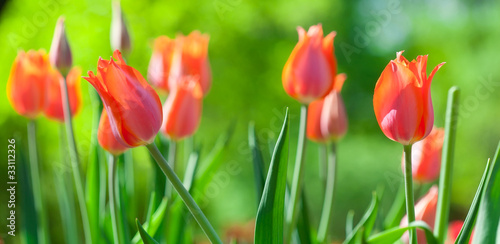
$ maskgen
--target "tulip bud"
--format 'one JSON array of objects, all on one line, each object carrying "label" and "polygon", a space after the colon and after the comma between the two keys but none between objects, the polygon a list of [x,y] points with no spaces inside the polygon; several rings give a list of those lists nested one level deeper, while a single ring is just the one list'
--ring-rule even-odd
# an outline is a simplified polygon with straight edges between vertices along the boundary
[{"label": "tulip bud", "polygon": [[[463,226],[464,222],[460,220],[459,220],[449,223],[447,235],[447,240],[446,238],[445,244],[454,244]],[[472,243],[474,232],[473,230],[470,237],[469,243]]]},{"label": "tulip bud", "polygon": [[423,139],[429,134],[433,126],[434,120],[434,115],[430,91],[431,82],[435,73],[444,63],[437,65],[428,78],[426,74],[427,55],[417,57],[417,59],[410,62],[403,56],[402,51],[397,53],[397,59],[391,60],[382,73],[376,84],[373,101],[375,114],[380,127],[385,135],[390,139],[398,142],[404,145],[409,145]]},{"label": "tulip bud", "polygon": [[[434,127],[430,133],[427,137],[422,140],[415,143],[412,148],[412,174],[414,180],[423,183],[429,183],[435,180],[439,177],[441,162],[441,155],[444,139],[444,128],[439,128]],[[404,172],[405,157],[403,152],[402,167]]]},{"label": "tulip bud", "polygon": [[307,33],[302,27],[298,27],[299,41],[293,50],[284,67],[282,75],[282,81],[285,91],[293,98],[304,104],[308,104],[325,96],[331,91],[335,78],[337,67],[336,60],[333,51],[333,43],[336,32],[332,32],[323,38],[323,32],[321,24],[318,25],[310,27]]},{"label": "tulip bud", "polygon": [[67,82],[68,93],[69,99],[70,104],[71,116],[75,116],[79,111],[81,107],[82,102],[80,84],[81,76],[81,72],[80,68],[76,67],[71,69],[65,81],[61,79],[63,79],[62,75],[55,69],[51,69],[48,81],[47,80],[46,97],[44,110],[44,114],[50,119],[52,119],[62,123],[65,121],[64,115],[63,104],[63,100],[61,90],[61,82]]},{"label": "tulip bud", "polygon": [[329,94],[324,98],[313,102],[309,104],[307,123],[307,135],[310,140],[320,142],[326,142],[330,140],[337,141],[343,137],[347,131],[347,117],[342,97],[340,93],[344,82],[346,78],[346,74],[340,74],[336,76],[335,85]]},{"label": "tulip bud", "polygon": [[59,17],[54,34],[50,50],[49,56],[51,64],[58,69],[64,75],[66,75],[72,65],[72,56],[71,51],[65,31],[64,21],[64,17]]},{"label": "tulip bud", "polygon": [[118,155],[121,154],[127,150],[128,148],[119,142],[115,137],[107,114],[106,109],[103,109],[100,119],[98,130],[98,141],[102,148],[114,155]]},{"label": "tulip bud", "polygon": [[189,76],[184,77],[169,95],[164,105],[163,112],[164,117],[161,131],[163,133],[168,137],[174,140],[179,140],[194,134],[198,127],[201,119],[202,105],[203,93],[197,77]]},{"label": "tulip bud", "polygon": [[161,36],[155,39],[153,47],[153,52],[148,68],[148,79],[152,85],[161,91],[167,92],[170,90],[168,86],[168,82],[171,65],[173,56],[176,45],[176,41],[165,36]]},{"label": "tulip bud", "polygon": [[45,87],[47,82],[50,65],[47,54],[43,50],[37,51],[31,50],[26,53],[24,51],[20,51],[15,59],[10,72],[6,90],[9,102],[17,113],[30,119],[36,118],[43,110],[45,99]]},{"label": "tulip bud", "polygon": [[106,109],[114,136],[122,144],[128,147],[135,147],[152,143],[162,123],[162,108],[160,99],[154,90],[137,70],[132,67],[127,65],[123,59],[120,52],[117,49],[112,56],[118,61],[99,59],[97,67],[97,76],[91,71],[88,72],[89,77],[84,77],[88,82],[92,84],[99,94]]},{"label": "tulip bud", "polygon": [[130,38],[122,11],[119,0],[114,0],[112,3],[112,17],[110,37],[112,50],[119,50],[126,54],[130,53],[131,47],[131,43]]},{"label": "tulip bud", "polygon": [[[436,212],[438,196],[438,187],[434,185],[429,189],[428,193],[417,202],[415,206],[415,220],[424,221],[432,229],[434,228]],[[417,229],[417,234],[418,244],[426,244],[427,242],[425,237],[425,233],[423,230]],[[404,227],[408,225],[407,215],[405,215],[402,220],[400,226]],[[409,243],[409,236],[407,231],[403,236],[402,239],[405,243]]]}]

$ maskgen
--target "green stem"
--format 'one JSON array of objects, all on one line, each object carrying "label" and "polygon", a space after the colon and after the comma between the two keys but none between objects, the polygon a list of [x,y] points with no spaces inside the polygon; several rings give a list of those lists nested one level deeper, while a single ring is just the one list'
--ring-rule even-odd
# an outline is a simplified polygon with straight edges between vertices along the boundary
[{"label": "green stem", "polygon": [[79,167],[79,160],[78,153],[74,136],[73,128],[72,123],[72,117],[70,107],[67,84],[65,79],[61,79],[61,92],[63,99],[63,103],[64,116],[66,127],[66,133],[68,138],[69,152],[71,160],[72,165],[73,175],[75,185],[79,204],[85,238],[86,243],[91,243],[92,237],[90,231],[90,226],[88,217],[86,204],[84,192],[83,187],[83,182],[81,178]]},{"label": "green stem", "polygon": [[332,141],[331,145],[331,149],[328,153],[327,183],[326,182],[325,196],[322,213],[318,230],[317,238],[319,243],[327,243],[328,239],[328,232],[331,220],[333,210],[333,206],[335,191],[336,172],[337,156],[336,143]]},{"label": "green stem", "polygon": [[449,89],[448,97],[445,124],[445,138],[443,143],[441,168],[439,180],[439,188],[434,234],[440,243],[444,242],[446,236],[450,205],[450,198],[452,182],[452,173],[454,157],[454,153],[456,133],[457,122],[459,107],[459,95],[460,91],[456,86]]},{"label": "green stem", "polygon": [[[176,160],[177,146],[175,141],[174,140],[170,140],[169,142],[168,162],[169,166],[174,170],[174,173],[176,170]],[[166,183],[165,194],[169,201],[172,199],[172,186],[170,183]]]},{"label": "green stem", "polygon": [[222,242],[213,228],[201,210],[187,190],[185,188],[182,183],[168,163],[163,157],[158,149],[154,143],[146,145],[146,146],[157,163],[171,183],[174,188],[177,192],[195,219],[210,241],[214,243],[222,244]]},{"label": "green stem", "polygon": [[297,220],[299,200],[301,195],[304,175],[304,154],[306,146],[306,142],[305,138],[308,106],[304,103],[301,108],[299,131],[296,158],[292,184],[290,202],[289,206],[287,210],[286,221],[286,234],[285,243],[290,243],[293,231],[294,231]]},{"label": "green stem", "polygon": [[120,230],[122,230],[122,223],[120,219],[120,210],[118,206],[118,196],[117,192],[118,188],[116,179],[117,171],[117,158],[115,155],[109,154],[109,158],[108,163],[109,163],[108,174],[108,185],[109,203],[112,222],[113,236],[114,243],[125,243],[125,240],[123,239],[123,235],[120,234]]},{"label": "green stem", "polygon": [[41,188],[40,174],[39,169],[38,156],[38,152],[36,138],[36,121],[31,119],[28,123],[28,137],[29,149],[30,167],[30,171],[32,182],[33,193],[35,209],[37,216],[38,223],[37,228],[37,234],[39,243],[46,244],[48,236],[47,231],[47,220],[45,210],[43,204],[43,200]]},{"label": "green stem", "polygon": [[[412,144],[408,145],[404,145],[405,163],[404,175],[405,183],[406,210],[407,211],[408,227],[410,223],[415,221],[415,216],[414,201],[413,190],[412,167],[411,158]],[[417,244],[417,240],[416,229],[410,229],[409,234],[410,244]]]}]

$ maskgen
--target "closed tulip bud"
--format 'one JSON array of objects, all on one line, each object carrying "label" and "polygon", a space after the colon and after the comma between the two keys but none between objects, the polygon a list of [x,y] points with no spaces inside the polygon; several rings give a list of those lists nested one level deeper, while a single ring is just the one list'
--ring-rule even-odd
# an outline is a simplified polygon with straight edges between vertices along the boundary
[{"label": "closed tulip bud", "polygon": [[84,77],[88,82],[92,84],[99,94],[107,112],[112,130],[115,137],[120,143],[128,147],[135,147],[152,143],[162,123],[162,109],[159,97],[154,90],[137,70],[132,67],[127,65],[123,59],[120,52],[117,49],[112,56],[118,61],[114,61],[111,57],[110,61],[100,58],[98,62],[96,75],[91,71],[88,72],[89,77]]},{"label": "closed tulip bud", "polygon": [[115,137],[113,133],[113,130],[110,123],[109,118],[107,114],[106,109],[103,109],[100,119],[98,130],[98,141],[102,148],[114,155],[118,155],[121,154],[127,150],[128,148],[119,142]]},{"label": "closed tulip bud", "polygon": [[[169,85],[171,87],[175,86],[178,81],[183,76],[199,76],[198,82],[199,82],[204,95],[208,94],[211,84],[211,71],[208,56],[208,52],[209,36],[206,34],[202,34],[198,31],[193,31],[187,36],[183,36],[181,35],[177,37],[178,41],[177,44],[181,46],[179,49],[182,53],[181,58],[177,59],[174,55],[173,59],[173,63]],[[176,64],[180,61],[180,65]]]},{"label": "closed tulip bud", "polygon": [[[435,180],[439,177],[441,162],[441,156],[444,139],[444,129],[434,127],[428,136],[422,140],[415,143],[412,148],[412,174],[414,180],[423,183],[427,183],[431,182]],[[402,167],[404,171],[404,168],[405,161],[404,156],[404,152],[403,154],[402,163]]]},{"label": "closed tulip bud", "polygon": [[410,145],[426,137],[430,132],[433,126],[434,120],[434,115],[430,90],[432,79],[435,73],[444,63],[437,65],[428,78],[426,74],[427,55],[417,57],[417,59],[410,62],[403,56],[402,51],[397,53],[397,59],[391,60],[382,73],[376,84],[373,101],[375,114],[379,125],[385,135],[390,139],[398,142],[404,145]]},{"label": "closed tulip bud", "polygon": [[320,142],[337,141],[343,137],[347,131],[347,117],[343,100],[340,93],[344,82],[346,78],[346,74],[340,74],[336,76],[335,85],[328,95],[324,98],[313,102],[309,104],[309,111],[307,119],[307,135],[310,140]]},{"label": "closed tulip bud", "polygon": [[[429,189],[428,193],[417,202],[415,206],[415,221],[422,221],[426,223],[432,229],[434,228],[436,212],[438,197],[438,187],[434,185]],[[417,234],[418,244],[426,244],[427,242],[425,237],[425,233],[423,230],[417,229]],[[408,225],[407,215],[405,215],[402,220],[400,226],[403,227]],[[407,231],[403,236],[402,239],[405,243],[409,243],[409,236]]]},{"label": "closed tulip bud", "polygon": [[310,27],[307,33],[302,27],[298,27],[299,41],[293,50],[284,67],[282,75],[282,81],[285,91],[293,98],[304,104],[308,104],[323,97],[331,91],[335,78],[337,67],[336,60],[333,51],[333,43],[336,32],[332,32],[324,37],[321,24]]},{"label": "closed tulip bud", "polygon": [[64,18],[60,17],[57,22],[50,50],[49,56],[51,64],[55,67],[60,70],[63,75],[66,75],[69,70],[72,66],[72,56],[68,40],[66,36],[64,22]]},{"label": "closed tulip bud", "polygon": [[[459,220],[449,223],[447,235],[447,240],[446,238],[445,244],[454,244],[459,234],[461,229],[463,226],[464,222],[460,220]],[[472,243],[474,232],[473,230],[470,237],[469,243]]]},{"label": "closed tulip bud", "polygon": [[76,67],[71,69],[65,81],[61,74],[57,70],[53,69],[50,72],[49,78],[47,82],[46,95],[45,105],[44,110],[44,114],[50,119],[52,119],[62,123],[65,121],[64,116],[63,104],[63,100],[61,90],[61,82],[67,82],[68,93],[70,105],[71,116],[75,116],[79,111],[81,107],[82,102],[80,84],[81,76],[81,72],[80,68]]},{"label": "closed tulip bud", "polygon": [[155,39],[153,47],[153,52],[148,68],[148,79],[152,85],[161,91],[166,92],[170,91],[168,84],[170,74],[170,70],[174,53],[176,46],[176,40],[170,38],[166,36],[161,36]]},{"label": "closed tulip bud", "polygon": [[198,127],[201,119],[202,105],[203,93],[197,77],[188,76],[182,78],[179,83],[169,95],[163,107],[163,123],[161,128],[161,132],[173,140],[179,140],[194,134]]},{"label": "closed tulip bud", "polygon": [[112,3],[112,17],[110,37],[112,50],[119,50],[126,54],[130,53],[131,47],[131,42],[129,33],[126,24],[122,9],[121,8],[119,0],[114,0]]},{"label": "closed tulip bud", "polygon": [[20,51],[15,59],[10,72],[6,90],[8,100],[17,113],[30,119],[33,119],[39,115],[39,113],[43,111],[45,99],[45,87],[47,82],[50,65],[47,54],[43,50],[37,51],[31,50],[26,53],[24,51]]}]

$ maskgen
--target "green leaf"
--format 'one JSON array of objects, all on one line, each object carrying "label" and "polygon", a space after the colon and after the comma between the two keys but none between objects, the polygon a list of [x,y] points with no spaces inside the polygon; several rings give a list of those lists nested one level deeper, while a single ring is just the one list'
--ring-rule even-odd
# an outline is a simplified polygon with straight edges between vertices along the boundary
[{"label": "green leaf", "polygon": [[271,161],[257,215],[256,219],[255,234],[255,238],[254,243],[260,244],[263,243],[283,243],[284,202],[285,198],[287,172],[288,156],[288,127],[289,123],[288,118],[288,109],[287,107],[282,129],[277,141]]},{"label": "green leaf", "polygon": [[346,231],[346,236],[348,236],[353,232],[354,220],[354,212],[355,211],[351,210],[347,213],[346,222],[346,228],[345,233]]},{"label": "green leaf", "polygon": [[500,143],[499,143],[486,182],[485,188],[480,202],[473,242],[474,244],[491,243],[500,243],[500,229],[499,225],[500,217]]},{"label": "green leaf", "polygon": [[401,184],[396,195],[392,205],[389,211],[385,217],[384,224],[384,229],[388,229],[399,226],[400,223],[405,214],[405,191],[404,186],[405,185]]},{"label": "green leaf", "polygon": [[158,244],[158,242],[151,237],[144,229],[142,225],[139,222],[137,218],[136,220],[136,224],[142,240],[144,244]]},{"label": "green leaf", "polygon": [[424,230],[428,244],[438,244],[437,239],[435,238],[431,229],[425,222],[421,221],[416,221],[409,224],[409,226],[400,228],[401,227],[396,227],[377,234],[368,239],[367,244],[384,244],[393,243],[397,241],[402,237],[404,233],[411,229],[415,229],[418,228]]},{"label": "green leaf", "polygon": [[[151,220],[145,223],[144,226],[145,229],[148,229],[149,233],[154,236],[162,222],[164,218],[166,212],[167,206],[167,198],[163,198],[159,206],[156,210],[152,216]],[[138,231],[132,240],[132,243],[137,244],[137,243],[141,243],[141,239],[140,234]]]},{"label": "green leaf", "polygon": [[260,202],[261,197],[265,182],[264,177],[264,163],[261,150],[258,145],[254,123],[249,123],[248,134],[249,145],[252,152],[253,159],[254,175],[254,181],[256,189],[257,197],[257,201]]},{"label": "green leaf", "polygon": [[469,239],[474,227],[474,223],[476,220],[477,214],[479,209],[480,201],[484,192],[485,183],[490,171],[490,161],[488,160],[486,167],[479,185],[472,203],[466,218],[462,227],[456,239],[456,243],[464,244],[469,243]]},{"label": "green leaf", "polygon": [[360,221],[353,230],[343,243],[346,244],[352,244],[361,238],[367,239],[374,225],[378,210],[378,206],[379,202],[376,193],[373,193],[372,200],[367,210]]},{"label": "green leaf", "polygon": [[311,244],[312,242],[311,233],[310,229],[308,205],[306,199],[305,189],[302,190],[301,201],[301,208],[300,210],[301,212],[298,219],[297,224],[297,230],[299,238],[301,244]]}]

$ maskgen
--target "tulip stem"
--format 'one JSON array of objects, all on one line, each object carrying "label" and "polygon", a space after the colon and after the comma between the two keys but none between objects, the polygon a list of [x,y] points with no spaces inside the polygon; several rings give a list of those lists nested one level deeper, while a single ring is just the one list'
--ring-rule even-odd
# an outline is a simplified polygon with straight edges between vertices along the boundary
[{"label": "tulip stem", "polygon": [[[168,156],[168,163],[170,167],[174,170],[174,173],[176,170],[176,161],[177,145],[175,141],[171,140],[169,141]],[[166,185],[165,192],[166,197],[170,200],[172,199],[172,187],[171,183],[167,183]]]},{"label": "tulip stem", "polygon": [[449,89],[445,122],[445,134],[442,152],[442,160],[439,181],[439,189],[435,223],[434,235],[437,237],[439,243],[444,242],[446,236],[450,204],[450,198],[452,182],[452,174],[454,155],[457,121],[459,109],[459,95],[460,91],[456,86]]},{"label": "tulip stem", "polygon": [[200,208],[186,189],[169,164],[163,157],[158,149],[154,143],[147,145],[146,146],[150,152],[152,156],[156,161],[159,166],[181,198],[199,225],[210,241],[212,243],[223,244],[212,226]]},{"label": "tulip stem", "polygon": [[47,220],[45,210],[43,204],[43,199],[41,189],[40,175],[38,160],[38,152],[36,138],[36,121],[31,119],[28,123],[28,137],[29,149],[30,167],[30,171],[32,183],[32,188],[34,200],[35,209],[37,216],[38,222],[37,229],[38,243],[47,243],[48,234],[47,233]]},{"label": "tulip stem", "polygon": [[[415,215],[413,190],[412,167],[411,156],[412,148],[412,144],[408,145],[404,145],[405,165],[404,175],[405,183],[406,210],[407,211],[408,225],[415,221]],[[409,236],[410,244],[417,244],[417,240],[416,229],[409,229]]]},{"label": "tulip stem", "polygon": [[81,178],[79,167],[79,160],[78,153],[76,145],[72,123],[72,118],[69,99],[68,93],[68,89],[67,84],[65,79],[61,79],[61,92],[63,100],[63,104],[64,116],[66,127],[67,140],[69,148],[69,152],[72,164],[73,176],[79,204],[85,238],[86,243],[92,243],[92,237],[90,231],[90,226],[88,216],[87,209],[83,187],[83,182]]},{"label": "tulip stem", "polygon": [[319,243],[327,244],[328,238],[328,232],[331,220],[333,210],[333,206],[335,191],[336,172],[337,156],[337,150],[336,143],[332,141],[330,150],[328,152],[328,160],[327,177],[327,181],[325,191],[325,195],[322,213],[318,230],[317,239]]},{"label": "tulip stem", "polygon": [[117,167],[118,159],[115,155],[109,154],[109,158],[108,162],[109,166],[108,173],[108,183],[109,203],[111,215],[112,223],[113,235],[114,243],[124,243],[128,241],[124,238],[125,236],[123,232],[124,228],[122,220],[123,216],[121,214],[119,205],[118,200],[119,202],[119,192],[118,194],[119,189],[116,178],[117,174]]},{"label": "tulip stem", "polygon": [[307,104],[302,104],[301,109],[299,131],[297,148],[293,178],[289,206],[287,210],[286,221],[287,228],[286,229],[286,234],[285,243],[290,243],[293,231],[294,231],[297,220],[298,211],[300,208],[298,207],[301,194],[302,194],[302,184],[304,176],[304,154],[306,147],[306,140],[305,140],[307,116],[308,108]]}]

